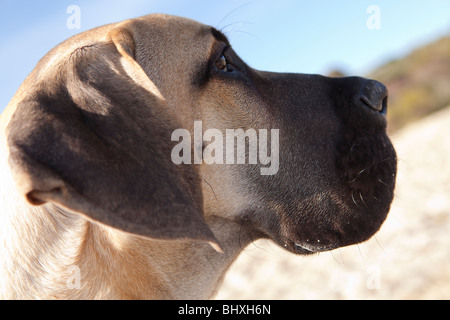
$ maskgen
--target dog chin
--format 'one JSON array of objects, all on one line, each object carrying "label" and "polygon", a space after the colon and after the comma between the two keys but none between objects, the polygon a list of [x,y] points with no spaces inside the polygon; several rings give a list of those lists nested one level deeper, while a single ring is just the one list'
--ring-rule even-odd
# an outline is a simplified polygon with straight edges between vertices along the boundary
[{"label": "dog chin", "polygon": [[[349,205],[345,208],[338,208],[330,201],[325,201],[327,205],[316,203],[316,212],[307,212],[303,211],[301,221],[309,221],[309,223],[296,223],[298,224],[282,227],[280,234],[285,235],[281,237],[271,237],[278,245],[295,254],[308,255],[315,253],[330,251],[339,248],[358,244],[367,241],[379,231],[387,217],[389,211],[390,197],[386,195],[386,202],[377,208],[375,203],[367,203],[375,209],[371,210],[353,207]],[[320,221],[315,213],[321,212],[322,215],[335,218],[324,221]]]}]

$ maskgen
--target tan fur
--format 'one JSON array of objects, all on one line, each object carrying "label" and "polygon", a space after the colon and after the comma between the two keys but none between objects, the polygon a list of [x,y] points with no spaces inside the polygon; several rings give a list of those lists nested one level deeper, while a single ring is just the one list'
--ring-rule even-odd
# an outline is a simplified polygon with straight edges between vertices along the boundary
[{"label": "tan fur", "polygon": [[[66,212],[62,216],[52,204],[34,208],[25,202],[15,189],[9,173],[3,169],[0,191],[2,207],[0,218],[0,258],[2,262],[0,270],[0,297],[4,299],[188,299],[194,297],[201,299],[212,298],[226,270],[240,251],[249,242],[245,238],[235,239],[229,235],[239,234],[239,226],[226,224],[219,218],[210,218],[209,223],[224,248],[225,254],[216,253],[208,244],[202,244],[189,241],[162,241],[145,239],[91,222],[80,216]],[[74,275],[69,266],[79,266],[81,289],[68,289],[68,283]],[[6,168],[4,155],[2,161],[2,169]]]},{"label": "tan fur", "polygon": [[[0,298],[83,299],[159,299],[166,298],[183,299],[195,297],[203,299],[212,297],[224,273],[240,250],[247,243],[243,236],[240,240],[229,239],[229,234],[239,233],[239,225],[224,224],[221,218],[209,217],[208,223],[224,247],[224,255],[215,251],[208,245],[192,241],[176,241],[150,240],[101,225],[48,203],[38,207],[31,206],[16,190],[15,184],[23,185],[28,182],[13,181],[8,164],[9,152],[5,135],[5,131],[18,103],[22,100],[33,80],[28,78],[1,116],[1,163],[2,177],[0,193],[2,197],[2,211],[0,215],[0,261]],[[54,77],[55,68],[65,61],[70,53],[94,40],[107,41],[109,31],[113,28],[120,28],[119,24],[99,28],[79,36],[74,40],[62,44],[41,69],[39,77]],[[129,75],[141,86],[154,93],[159,99],[163,99],[157,88],[145,75],[141,68],[128,54],[125,47],[119,47],[123,57],[122,64]],[[69,289],[67,284],[74,274],[70,266],[80,267],[81,289]],[[205,48],[184,48],[184,53],[201,52],[206,57],[213,38],[205,32]],[[141,45],[148,46],[158,53],[158,44],[149,36],[135,41],[152,41]],[[179,79],[168,79],[175,86],[170,90],[184,91]],[[179,59],[168,55],[172,52],[168,50],[160,53],[160,60]],[[171,68],[179,68],[173,64],[166,64],[165,76],[172,74]],[[121,32],[112,33],[113,37],[121,37]],[[161,16],[162,24],[169,18]],[[192,21],[192,27],[199,28]],[[141,30],[143,36],[147,30]],[[173,50],[174,54],[183,54]],[[64,216],[57,211],[64,211]],[[183,256],[183,260],[176,258]]]},{"label": "tan fur", "polygon": [[[396,155],[386,135],[384,118],[364,110],[349,114],[347,108],[353,107],[351,97],[367,85],[366,80],[353,78],[340,80],[311,76],[267,73],[251,69],[230,49],[226,56],[241,72],[237,77],[210,71],[228,43],[224,36],[209,27],[191,20],[163,15],[151,15],[97,28],[66,40],[43,58],[22,85],[0,117],[0,297],[4,299],[206,299],[214,296],[226,271],[244,247],[257,238],[270,238],[288,250],[304,254],[332,249],[366,240],[378,230],[389,209],[395,183]],[[171,132],[181,127],[192,132],[195,120],[201,120],[205,129],[281,128],[283,166],[276,176],[261,176],[255,165],[175,165],[170,160]],[[373,162],[369,173],[362,175],[361,164],[367,157]],[[352,197],[355,187],[364,201],[365,210]],[[350,183],[342,177],[351,177]]]}]

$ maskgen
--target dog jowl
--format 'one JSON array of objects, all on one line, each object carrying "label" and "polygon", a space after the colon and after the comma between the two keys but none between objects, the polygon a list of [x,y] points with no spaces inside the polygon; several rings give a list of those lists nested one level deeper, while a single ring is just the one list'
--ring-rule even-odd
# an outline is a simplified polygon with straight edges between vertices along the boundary
[{"label": "dog jowl", "polygon": [[[276,128],[280,128],[280,139],[279,170],[276,175],[266,177],[254,175],[254,171],[236,167],[247,178],[252,189],[252,197],[256,194],[261,203],[253,206],[246,217],[256,229],[292,252],[305,254],[328,250],[365,241],[378,231],[389,211],[395,184],[397,158],[394,149],[386,134],[387,89],[379,82],[358,77],[340,78],[336,79],[313,75],[281,74],[254,72],[252,81],[265,102],[266,121]],[[258,218],[263,211],[265,219]]]}]

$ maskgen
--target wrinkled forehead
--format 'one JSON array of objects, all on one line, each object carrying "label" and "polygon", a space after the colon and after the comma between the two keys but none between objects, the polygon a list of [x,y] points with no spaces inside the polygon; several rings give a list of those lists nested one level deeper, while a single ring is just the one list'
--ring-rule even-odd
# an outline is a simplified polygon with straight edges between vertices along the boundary
[{"label": "wrinkled forehead", "polygon": [[189,81],[198,73],[204,73],[209,61],[218,47],[219,43],[229,45],[229,41],[225,35],[217,29],[190,19],[160,14],[154,14],[137,19],[135,27],[139,29],[137,42],[137,60],[144,68],[152,80],[156,81],[156,84],[164,85],[167,81],[169,77],[172,85],[182,81]]}]

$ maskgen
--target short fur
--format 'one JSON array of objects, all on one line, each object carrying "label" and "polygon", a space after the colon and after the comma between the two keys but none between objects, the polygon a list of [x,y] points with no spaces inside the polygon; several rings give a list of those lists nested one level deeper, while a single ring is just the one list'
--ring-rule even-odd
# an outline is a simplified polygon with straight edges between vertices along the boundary
[{"label": "short fur", "polygon": [[[151,15],[97,28],[67,40],[48,53],[27,78],[1,116],[0,123],[1,210],[0,215],[0,297],[8,299],[206,299],[214,295],[227,269],[245,246],[259,238],[269,238],[293,253],[309,254],[361,242],[371,237],[380,227],[389,211],[395,185],[396,154],[386,134],[385,114],[387,93],[381,83],[361,78],[330,78],[313,75],[268,73],[249,68],[230,47],[225,36],[213,28],[188,19],[163,15]],[[260,176],[259,165],[175,165],[171,160],[171,132],[183,127],[192,133],[195,120],[202,120],[204,129],[280,129],[280,169],[275,176]],[[216,64],[223,54],[228,64],[228,71],[218,70]],[[74,270],[79,272],[79,286],[72,286]]]}]

